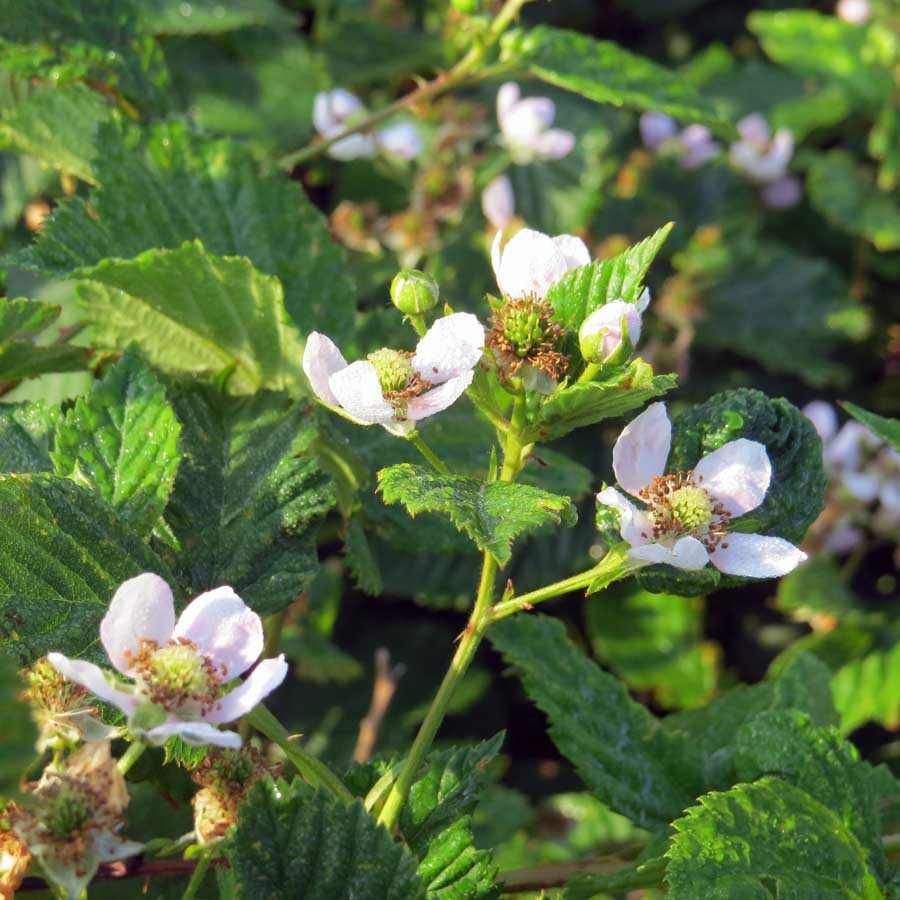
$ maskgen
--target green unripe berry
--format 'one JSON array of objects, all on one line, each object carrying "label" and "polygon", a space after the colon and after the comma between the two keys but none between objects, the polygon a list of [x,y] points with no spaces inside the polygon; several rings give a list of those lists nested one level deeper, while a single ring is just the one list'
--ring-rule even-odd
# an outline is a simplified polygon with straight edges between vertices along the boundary
[{"label": "green unripe berry", "polygon": [[406,388],[414,373],[409,356],[398,351],[385,348],[369,354],[367,358],[375,367],[382,390],[385,394],[402,391]]},{"label": "green unripe berry", "polygon": [[452,7],[457,11],[465,15],[473,15],[481,11],[483,5],[482,0],[451,0]]},{"label": "green unripe berry", "polygon": [[708,493],[702,488],[689,485],[675,490],[671,497],[671,507],[674,514],[685,528],[692,530],[704,527],[711,521],[713,514],[713,505]]},{"label": "green unripe berry", "polygon": [[517,355],[524,357],[536,346],[541,344],[546,338],[546,329],[542,310],[533,305],[522,305],[509,310],[503,321],[503,336],[514,349]]},{"label": "green unripe berry", "polygon": [[45,798],[46,805],[41,811],[40,819],[47,831],[55,837],[66,838],[76,834],[93,816],[93,807],[84,792],[77,786],[62,782],[59,789]]},{"label": "green unripe berry", "polygon": [[404,269],[399,272],[392,281],[390,292],[393,304],[402,312],[408,315],[420,315],[434,308],[439,303],[439,287],[436,281],[424,272],[413,269]]}]

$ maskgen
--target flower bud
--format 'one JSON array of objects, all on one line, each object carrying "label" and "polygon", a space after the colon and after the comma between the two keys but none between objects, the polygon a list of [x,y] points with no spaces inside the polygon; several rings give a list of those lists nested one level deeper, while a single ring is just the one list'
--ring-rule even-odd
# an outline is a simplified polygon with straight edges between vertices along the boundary
[{"label": "flower bud", "polygon": [[435,280],[422,271],[411,269],[404,269],[399,272],[392,281],[390,291],[393,304],[402,312],[408,315],[420,315],[432,309],[439,303],[439,287]]},{"label": "flower bud", "polygon": [[617,364],[625,361],[632,352],[640,337],[641,331],[641,315],[636,305],[622,300],[615,300],[594,311],[583,323],[579,331],[579,340],[582,356],[587,363],[604,364]]},{"label": "flower bud", "polygon": [[473,15],[481,11],[483,5],[482,0],[451,0],[451,5],[456,11],[466,15]]}]

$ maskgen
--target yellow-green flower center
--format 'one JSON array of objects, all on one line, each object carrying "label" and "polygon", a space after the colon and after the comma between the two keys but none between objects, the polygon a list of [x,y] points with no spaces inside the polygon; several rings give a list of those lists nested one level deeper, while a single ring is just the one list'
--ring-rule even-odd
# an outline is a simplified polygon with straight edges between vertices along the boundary
[{"label": "yellow-green flower center", "polygon": [[94,806],[89,795],[76,784],[61,780],[55,790],[49,791],[42,799],[42,807],[39,814],[40,821],[46,831],[56,838],[66,838],[79,832],[92,818],[94,811]]},{"label": "yellow-green flower center", "polygon": [[153,688],[166,692],[173,692],[194,695],[206,693],[209,688],[209,678],[205,661],[192,646],[185,644],[170,644],[156,651],[151,655],[148,679]]},{"label": "yellow-green flower center", "polygon": [[670,501],[672,512],[686,529],[692,530],[701,528],[709,524],[713,517],[713,504],[707,492],[702,488],[695,486],[689,485],[680,488],[673,492]]},{"label": "yellow-green flower center", "polygon": [[170,712],[183,711],[194,713],[212,708],[217,701],[223,678],[227,673],[224,669],[218,670],[211,660],[199,651],[191,641],[182,638],[170,641],[161,648],[155,641],[143,640],[137,653],[129,654],[129,666],[142,694],[151,704],[155,704]]},{"label": "yellow-green flower center", "polygon": [[386,394],[404,391],[414,374],[409,356],[401,352],[384,348],[369,354],[367,358],[374,366],[383,392]]}]

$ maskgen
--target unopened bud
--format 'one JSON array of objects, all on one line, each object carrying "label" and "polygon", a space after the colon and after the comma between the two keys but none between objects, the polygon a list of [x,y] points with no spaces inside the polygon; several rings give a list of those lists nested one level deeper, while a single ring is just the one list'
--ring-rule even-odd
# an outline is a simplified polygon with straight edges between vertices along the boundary
[{"label": "unopened bud", "polygon": [[599,364],[617,364],[625,361],[631,354],[640,337],[641,331],[641,314],[634,304],[621,300],[616,300],[601,307],[591,314],[583,323],[579,331],[579,340],[581,352],[585,362]]},{"label": "unopened bud", "polygon": [[439,287],[436,281],[425,273],[414,269],[404,269],[399,272],[392,281],[390,290],[392,302],[402,312],[408,315],[420,315],[432,309],[439,303]]},{"label": "unopened bud", "polygon": [[482,11],[482,0],[451,0],[451,4],[454,9],[459,12],[466,15],[472,15]]}]

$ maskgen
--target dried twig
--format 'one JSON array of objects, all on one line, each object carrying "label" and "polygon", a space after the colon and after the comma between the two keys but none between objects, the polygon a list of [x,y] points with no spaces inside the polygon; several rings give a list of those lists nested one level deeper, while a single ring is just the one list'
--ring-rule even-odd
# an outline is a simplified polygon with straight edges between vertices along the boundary
[{"label": "dried twig", "polygon": [[375,679],[373,687],[371,704],[367,713],[360,723],[358,737],[352,758],[357,762],[366,762],[372,755],[381,724],[394,695],[400,678],[405,670],[403,665],[391,667],[390,652],[384,647],[377,649],[375,655]]}]

